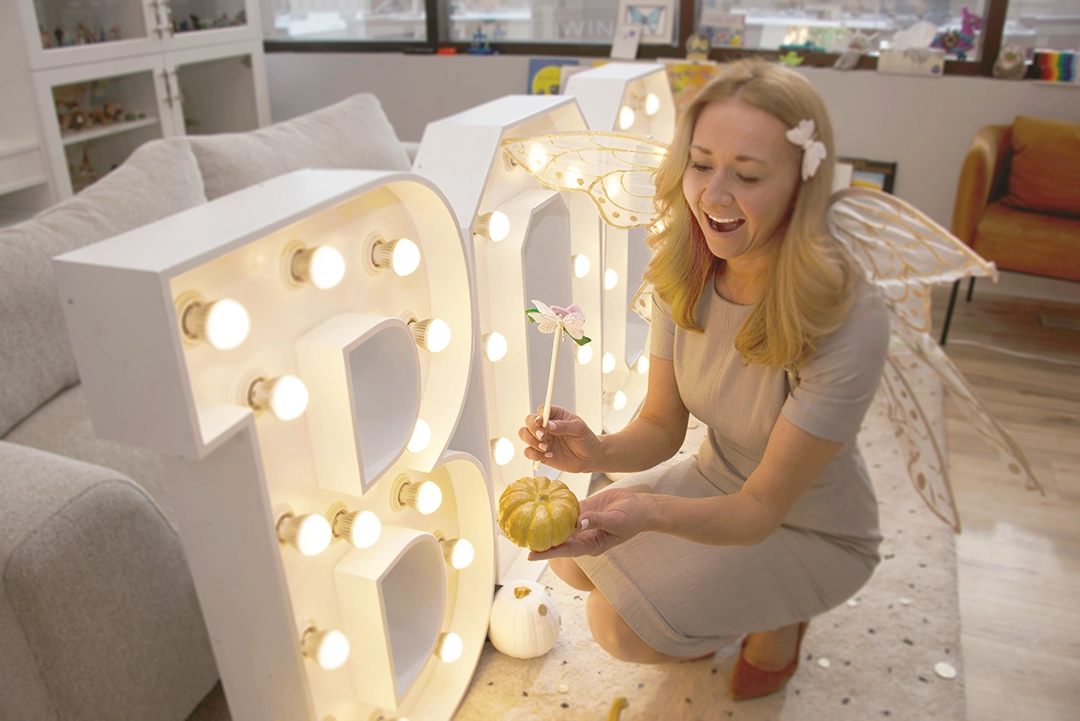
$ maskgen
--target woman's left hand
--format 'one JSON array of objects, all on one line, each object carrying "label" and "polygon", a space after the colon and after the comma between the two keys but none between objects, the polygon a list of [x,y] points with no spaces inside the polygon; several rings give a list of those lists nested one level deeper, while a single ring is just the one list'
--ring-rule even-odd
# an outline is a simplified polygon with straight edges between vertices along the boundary
[{"label": "woman's left hand", "polygon": [[597,556],[645,531],[648,518],[648,504],[642,495],[623,488],[611,488],[580,501],[580,510],[577,528],[572,536],[562,544],[543,552],[530,552],[528,560],[544,560],[561,557]]}]

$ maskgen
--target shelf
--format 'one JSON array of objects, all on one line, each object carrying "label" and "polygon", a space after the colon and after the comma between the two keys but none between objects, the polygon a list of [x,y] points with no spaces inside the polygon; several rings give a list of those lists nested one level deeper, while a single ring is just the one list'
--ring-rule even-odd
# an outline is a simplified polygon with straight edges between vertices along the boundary
[{"label": "shelf", "polygon": [[155,116],[150,116],[142,119],[114,124],[68,134],[62,136],[62,141],[65,146],[122,133],[157,124],[160,120]]}]

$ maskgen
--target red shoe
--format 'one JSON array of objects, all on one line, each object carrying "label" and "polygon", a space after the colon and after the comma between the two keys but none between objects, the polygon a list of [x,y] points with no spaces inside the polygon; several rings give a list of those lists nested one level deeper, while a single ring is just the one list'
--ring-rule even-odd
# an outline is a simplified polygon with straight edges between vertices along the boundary
[{"label": "red shoe", "polygon": [[[749,663],[741,651],[732,673],[728,694],[736,701],[752,699],[768,695],[782,690],[798,668],[801,644],[808,622],[800,622],[795,657],[785,668],[778,671],[763,670]],[[742,643],[743,652],[747,642],[745,638]]]}]

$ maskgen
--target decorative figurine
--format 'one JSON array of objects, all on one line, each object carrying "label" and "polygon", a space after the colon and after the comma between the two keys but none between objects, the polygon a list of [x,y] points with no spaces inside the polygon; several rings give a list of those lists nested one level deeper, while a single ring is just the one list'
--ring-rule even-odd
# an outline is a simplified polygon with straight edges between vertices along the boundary
[{"label": "decorative figurine", "polygon": [[710,40],[706,35],[695,32],[687,40],[685,45],[687,53],[686,58],[690,61],[700,62],[708,60],[708,56],[710,48]]},{"label": "decorative figurine", "polygon": [[836,61],[833,66],[836,69],[846,71],[854,69],[858,63],[860,57],[868,51],[873,41],[877,38],[877,33],[871,36],[867,36],[860,33],[855,33],[847,41],[845,50]]},{"label": "decorative figurine", "polygon": [[992,68],[993,77],[1004,79],[1024,79],[1027,69],[1024,47],[1016,45],[1006,45],[1002,49]]},{"label": "decorative figurine", "polygon": [[967,7],[962,7],[961,30],[952,30],[939,34],[934,40],[930,47],[945,49],[948,53],[954,53],[960,61],[965,61],[967,52],[975,49],[975,42],[977,33],[982,27],[982,19],[976,15],[969,12]]},{"label": "decorative figurine", "polygon": [[783,55],[779,55],[777,59],[781,63],[790,67],[795,67],[802,64],[805,60],[793,50]]},{"label": "decorative figurine", "polygon": [[493,54],[493,50],[490,46],[487,36],[483,32],[482,26],[478,24],[476,32],[472,37],[472,41],[467,49],[467,53],[481,55]]}]

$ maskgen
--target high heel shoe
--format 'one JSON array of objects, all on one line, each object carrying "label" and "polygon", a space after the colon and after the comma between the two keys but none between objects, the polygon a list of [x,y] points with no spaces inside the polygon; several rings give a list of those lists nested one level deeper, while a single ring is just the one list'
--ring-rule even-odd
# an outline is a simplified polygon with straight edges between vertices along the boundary
[{"label": "high heel shoe", "polygon": [[765,696],[783,689],[798,667],[800,655],[801,642],[809,622],[800,622],[794,659],[783,669],[776,671],[763,670],[750,664],[744,656],[747,639],[742,640],[742,649],[733,670],[728,692],[733,700],[746,700]]}]

